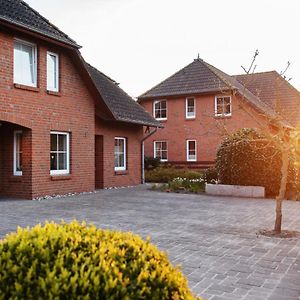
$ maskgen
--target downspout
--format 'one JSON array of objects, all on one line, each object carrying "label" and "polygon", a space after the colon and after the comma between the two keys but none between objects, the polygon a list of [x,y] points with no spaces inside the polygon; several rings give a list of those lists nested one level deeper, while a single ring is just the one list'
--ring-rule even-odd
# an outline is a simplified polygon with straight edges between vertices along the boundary
[{"label": "downspout", "polygon": [[145,178],[144,161],[144,141],[154,134],[155,133],[157,132],[158,128],[159,127],[155,127],[154,130],[153,130],[146,135],[141,141],[141,152],[142,160],[141,165],[142,171],[141,169],[142,173],[141,171],[142,176],[141,181],[143,185],[145,182]]}]

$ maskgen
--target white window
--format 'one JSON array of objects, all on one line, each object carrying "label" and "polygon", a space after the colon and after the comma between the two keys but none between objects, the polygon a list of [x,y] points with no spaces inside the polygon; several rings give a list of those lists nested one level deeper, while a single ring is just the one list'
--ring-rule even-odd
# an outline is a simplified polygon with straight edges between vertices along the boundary
[{"label": "white window", "polygon": [[122,171],[126,170],[126,138],[120,137],[116,137],[115,140],[114,154],[115,160],[115,171]]},{"label": "white window", "polygon": [[196,114],[195,105],[195,99],[193,98],[187,98],[186,101],[186,118],[195,118]]},{"label": "white window", "polygon": [[166,120],[167,118],[167,101],[165,100],[162,100],[158,101],[154,101],[154,110],[153,114],[156,119],[161,120]]},{"label": "white window", "polygon": [[59,90],[59,58],[58,54],[47,52],[47,90],[52,91],[54,91],[58,92]]},{"label": "white window", "polygon": [[22,150],[23,152],[22,145],[22,139],[23,141],[22,135],[22,131],[14,131],[14,144],[13,163],[13,174],[16,176],[22,176]]},{"label": "white window", "polygon": [[197,155],[196,140],[187,140],[187,161],[196,161],[197,159]]},{"label": "white window", "polygon": [[50,174],[52,175],[69,174],[69,159],[70,155],[69,138],[69,133],[59,132],[51,132],[50,137],[50,144],[51,142],[50,149]]},{"label": "white window", "polygon": [[167,161],[168,159],[168,146],[167,141],[155,141],[154,144],[154,158],[160,158],[161,161]]},{"label": "white window", "polygon": [[231,96],[216,96],[215,99],[215,115],[218,116],[231,116],[232,112],[231,101]]},{"label": "white window", "polygon": [[24,41],[16,40],[14,43],[14,83],[30,86],[37,87],[37,68],[36,57],[37,51],[35,45]]}]

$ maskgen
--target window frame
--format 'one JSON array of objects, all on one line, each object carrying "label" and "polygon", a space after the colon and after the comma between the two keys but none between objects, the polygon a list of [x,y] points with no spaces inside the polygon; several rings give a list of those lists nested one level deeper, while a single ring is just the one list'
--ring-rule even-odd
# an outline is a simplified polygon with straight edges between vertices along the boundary
[{"label": "window frame", "polygon": [[166,148],[167,158],[165,159],[160,158],[160,161],[163,162],[167,162],[168,160],[169,153],[167,152],[169,152],[168,149],[168,141],[164,140],[160,140],[156,141],[153,141],[154,153],[153,157],[156,158],[157,158],[156,153],[156,144],[159,143],[166,143]]},{"label": "window frame", "polygon": [[[195,119],[196,117],[196,101],[195,97],[187,97],[186,100],[186,119]],[[194,115],[192,116],[188,116],[188,106],[189,108],[188,104],[188,100],[191,100],[189,99],[193,99],[194,105],[193,104],[194,110]]]},{"label": "window frame", "polygon": [[[153,103],[153,117],[157,120],[162,120],[160,121],[164,120],[167,120],[168,111],[167,100],[165,99],[161,99],[163,100],[154,100]],[[156,117],[155,110],[155,106],[157,103],[164,102],[162,101],[166,102],[166,117],[162,118],[156,118],[155,115]]]},{"label": "window frame", "polygon": [[57,150],[55,151],[51,151],[51,135],[62,135],[66,136],[66,155],[67,165],[67,169],[59,170],[51,170],[51,160],[50,163],[50,175],[66,175],[70,174],[70,134],[69,132],[51,131],[50,134],[50,156],[52,152],[59,153],[61,153]]},{"label": "window frame", "polygon": [[[114,170],[117,171],[126,171],[127,169],[127,150],[126,152],[127,148],[127,142],[125,137],[115,137],[114,140],[114,146],[115,148],[115,141],[118,140],[123,140],[124,142],[124,150],[123,154],[124,162],[124,166],[118,167],[117,168],[114,164]],[[116,153],[114,148],[114,156],[115,158]]]},{"label": "window frame", "polygon": [[[17,171],[17,157],[18,153],[20,154],[20,151],[17,153],[17,135],[20,134],[21,134],[21,139],[23,136],[23,131],[21,130],[15,130],[13,134],[13,175],[16,176],[22,176],[23,174],[22,169],[21,171]],[[22,149],[21,154],[22,156],[23,151]]]},{"label": "window frame", "polygon": [[[232,99],[231,95],[216,95],[215,98],[215,116],[218,117],[227,117],[232,116]],[[230,102],[230,113],[224,113],[224,98],[228,98],[229,96]],[[223,111],[222,113],[218,113],[218,100],[219,98],[223,98]]]},{"label": "window frame", "polygon": [[[20,39],[16,38],[14,39],[13,54],[13,80],[14,84],[18,84],[33,87],[37,87],[37,69],[38,71],[37,64],[37,45],[33,43]],[[15,68],[15,63],[16,63],[14,58],[15,54],[14,55],[15,47],[15,43],[19,43],[30,47],[32,48],[32,54],[34,67],[33,68],[33,75],[34,82],[32,83],[19,82],[16,78],[15,73],[16,75]]]},{"label": "window frame", "polygon": [[[60,54],[56,53],[50,51],[47,51],[46,56],[46,63],[47,71],[46,69],[47,81],[47,91],[59,92],[60,85],[59,80],[59,72],[60,68],[59,67],[59,55]],[[57,83],[57,88],[51,88],[50,89],[48,80],[49,78],[48,60],[48,56],[52,56],[56,57],[56,61],[55,70],[56,74],[55,79]]]},{"label": "window frame", "polygon": [[[192,161],[197,161],[197,140],[193,139],[189,139],[191,140],[187,140],[186,143],[186,157],[187,161],[194,162]],[[195,157],[194,159],[190,159],[189,156],[190,156],[189,152],[190,148],[189,146],[189,142],[195,142]]]}]

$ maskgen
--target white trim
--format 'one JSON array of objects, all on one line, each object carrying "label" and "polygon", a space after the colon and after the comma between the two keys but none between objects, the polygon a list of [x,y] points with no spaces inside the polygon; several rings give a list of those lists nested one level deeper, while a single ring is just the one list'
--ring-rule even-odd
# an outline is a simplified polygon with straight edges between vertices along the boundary
[{"label": "white trim", "polygon": [[[215,98],[215,116],[221,117],[225,117],[233,115],[232,114],[232,100],[231,95],[216,95]],[[217,111],[217,99],[220,98],[226,98],[229,97],[230,99],[230,113],[224,113],[218,114]]]},{"label": "white trim", "polygon": [[156,143],[160,143],[165,142],[167,147],[166,146],[167,150],[166,151],[167,155],[167,159],[161,159],[160,157],[160,161],[163,162],[167,162],[168,160],[168,155],[169,157],[168,152],[168,141],[162,140],[157,140],[159,141],[154,141],[153,144],[154,153],[153,157],[156,158]]},{"label": "white trim", "polygon": [[[186,157],[187,161],[197,161],[197,140],[187,140],[186,143]],[[195,142],[195,157],[194,159],[190,159],[189,156],[189,142]]]},{"label": "white trim", "polygon": [[17,171],[16,165],[17,161],[17,147],[16,149],[17,143],[17,134],[23,133],[22,130],[15,130],[14,132],[14,136],[13,153],[13,175],[16,176],[22,176],[22,171]]},{"label": "white trim", "polygon": [[[33,65],[34,63],[33,73],[34,71],[33,77],[34,81],[33,83],[19,82],[16,80],[15,75],[15,63],[14,59],[13,60],[13,77],[14,83],[33,87],[37,87],[37,45],[35,44],[21,39],[15,38],[14,41],[13,51],[14,51],[15,51],[15,45],[16,41],[18,43],[32,47]],[[13,58],[14,58],[14,53],[14,52],[13,53]]]},{"label": "white trim", "polygon": [[[114,169],[116,171],[125,171],[126,169],[127,162],[126,159],[126,138],[122,137],[115,137],[114,139],[114,143],[117,140],[123,140],[124,142],[124,154],[123,152],[124,160],[124,166],[118,167],[115,166]],[[115,150],[114,153],[115,155]]]},{"label": "white trim", "polygon": [[[59,90],[59,55],[56,53],[52,53],[54,52],[47,51],[46,59],[47,71],[47,90],[49,91],[53,91],[58,92]],[[49,56],[53,56],[56,57],[55,71],[56,73],[55,79],[58,87],[54,88],[49,87],[49,83],[48,81],[49,77],[48,70],[48,58]]]},{"label": "white trim", "polygon": [[[196,117],[196,101],[195,97],[187,97],[186,100],[186,119],[195,119]],[[189,99],[193,99],[194,101],[194,115],[192,116],[188,116],[188,101]]]},{"label": "white trim", "polygon": [[[168,108],[167,101],[166,99],[163,99],[159,100],[154,100],[153,103],[153,117],[157,120],[167,120],[168,112]],[[164,118],[156,118],[155,115],[155,104],[160,102],[164,101],[166,102],[166,117]]]},{"label": "white trim", "polygon": [[[66,155],[67,165],[67,169],[61,170],[51,170],[51,165],[50,168],[50,175],[55,175],[70,174],[70,144],[69,146],[70,141],[69,136],[70,138],[70,133],[66,132],[52,131],[50,133],[50,144],[51,142],[51,136],[52,134],[59,135],[65,135],[66,137]],[[50,145],[50,155],[51,153],[51,143]],[[58,152],[56,151],[56,153],[60,153]]]}]

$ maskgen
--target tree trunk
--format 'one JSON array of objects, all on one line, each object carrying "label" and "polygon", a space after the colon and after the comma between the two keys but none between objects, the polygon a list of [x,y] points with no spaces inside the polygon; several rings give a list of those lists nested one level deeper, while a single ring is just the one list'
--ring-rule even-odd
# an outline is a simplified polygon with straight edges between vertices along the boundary
[{"label": "tree trunk", "polygon": [[275,222],[274,231],[277,233],[281,233],[282,217],[282,201],[284,200],[286,192],[287,180],[288,176],[289,158],[288,151],[286,151],[282,150],[281,154],[282,164],[281,169],[281,173],[280,188],[278,196],[276,198],[276,218]]}]

